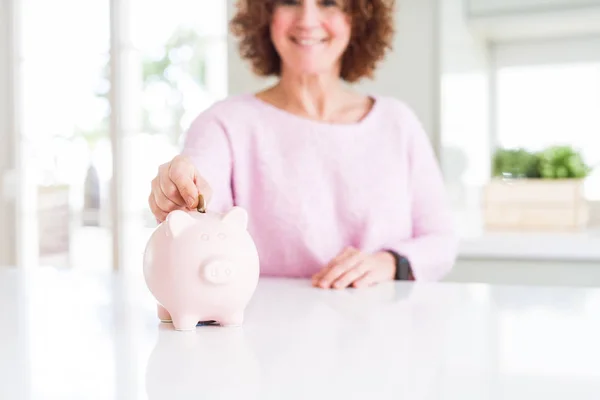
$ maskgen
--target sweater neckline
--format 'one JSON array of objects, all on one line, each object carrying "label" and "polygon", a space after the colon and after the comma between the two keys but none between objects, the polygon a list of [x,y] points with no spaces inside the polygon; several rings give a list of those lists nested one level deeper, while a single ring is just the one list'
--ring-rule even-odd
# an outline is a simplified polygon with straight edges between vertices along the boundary
[{"label": "sweater neckline", "polygon": [[266,110],[297,122],[305,124],[317,128],[321,128],[339,130],[346,130],[354,128],[361,128],[367,125],[375,117],[382,105],[382,99],[378,96],[369,94],[368,96],[373,100],[373,105],[366,115],[358,121],[349,123],[331,122],[317,120],[295,114],[280,108],[259,98],[253,93],[249,93],[245,96],[259,106]]}]

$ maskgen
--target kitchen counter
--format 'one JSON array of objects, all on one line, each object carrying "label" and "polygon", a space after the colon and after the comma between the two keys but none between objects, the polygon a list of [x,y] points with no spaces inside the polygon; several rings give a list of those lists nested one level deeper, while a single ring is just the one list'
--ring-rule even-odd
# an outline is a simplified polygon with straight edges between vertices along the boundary
[{"label": "kitchen counter", "polygon": [[0,324],[0,396],[1,400],[24,399],[342,399],[445,399],[460,400],[511,399],[598,399],[600,387],[600,289],[540,287],[497,286],[484,284],[393,282],[362,290],[350,289],[340,291],[315,289],[304,280],[262,279],[246,312],[245,324],[240,329],[201,325],[191,332],[175,332],[170,324],[157,321],[155,304],[140,277],[38,268],[23,270],[0,268],[0,302],[3,317]]},{"label": "kitchen counter", "polygon": [[[568,231],[518,231],[486,230],[477,206],[472,206],[468,208],[456,208],[455,213],[455,222],[460,238],[459,258],[465,260],[517,260],[579,262],[592,262],[600,264],[600,219],[596,218],[588,229]],[[600,214],[600,205],[593,205],[594,214]]]},{"label": "kitchen counter", "polygon": [[600,267],[600,233],[597,229],[580,232],[485,232],[478,235],[462,236],[458,255],[462,259],[517,260],[563,261],[582,262],[597,262]]}]

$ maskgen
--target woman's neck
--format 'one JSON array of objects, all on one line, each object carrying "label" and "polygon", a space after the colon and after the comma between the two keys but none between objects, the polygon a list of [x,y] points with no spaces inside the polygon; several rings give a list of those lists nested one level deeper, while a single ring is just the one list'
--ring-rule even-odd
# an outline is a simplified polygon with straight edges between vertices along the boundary
[{"label": "woman's neck", "polygon": [[344,105],[348,93],[337,76],[316,75],[306,76],[296,76],[289,74],[282,74],[280,81],[275,86],[268,90],[270,99],[280,107],[285,109],[290,112],[300,114],[310,118],[327,121],[332,120]]}]

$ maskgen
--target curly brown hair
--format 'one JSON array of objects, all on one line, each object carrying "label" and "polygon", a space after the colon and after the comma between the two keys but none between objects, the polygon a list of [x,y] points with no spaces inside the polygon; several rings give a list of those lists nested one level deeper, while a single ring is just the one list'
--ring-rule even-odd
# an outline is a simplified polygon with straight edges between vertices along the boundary
[{"label": "curly brown hair", "polygon": [[[352,31],[349,45],[342,56],[340,77],[351,84],[365,77],[372,78],[377,65],[384,57],[388,49],[392,50],[392,42],[394,31],[394,10],[395,0],[344,0],[344,11],[351,17],[352,25]],[[281,72],[281,60],[271,40],[270,33],[270,24],[274,6],[279,0],[238,0],[238,11],[229,24],[233,34],[240,39],[239,46],[240,54],[242,58],[249,61],[254,72],[260,76],[279,76]]]}]

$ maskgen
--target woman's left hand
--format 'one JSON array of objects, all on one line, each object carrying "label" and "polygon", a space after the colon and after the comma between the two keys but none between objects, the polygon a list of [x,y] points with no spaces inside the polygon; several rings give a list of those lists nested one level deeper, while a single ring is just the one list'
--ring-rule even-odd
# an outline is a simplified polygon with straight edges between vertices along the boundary
[{"label": "woman's left hand", "polygon": [[356,288],[370,286],[380,282],[393,280],[395,275],[395,259],[390,253],[383,251],[370,254],[367,254],[353,247],[348,247],[341,252],[320,271],[312,277],[312,282],[313,286],[323,288],[332,288],[341,289],[351,286]]}]

